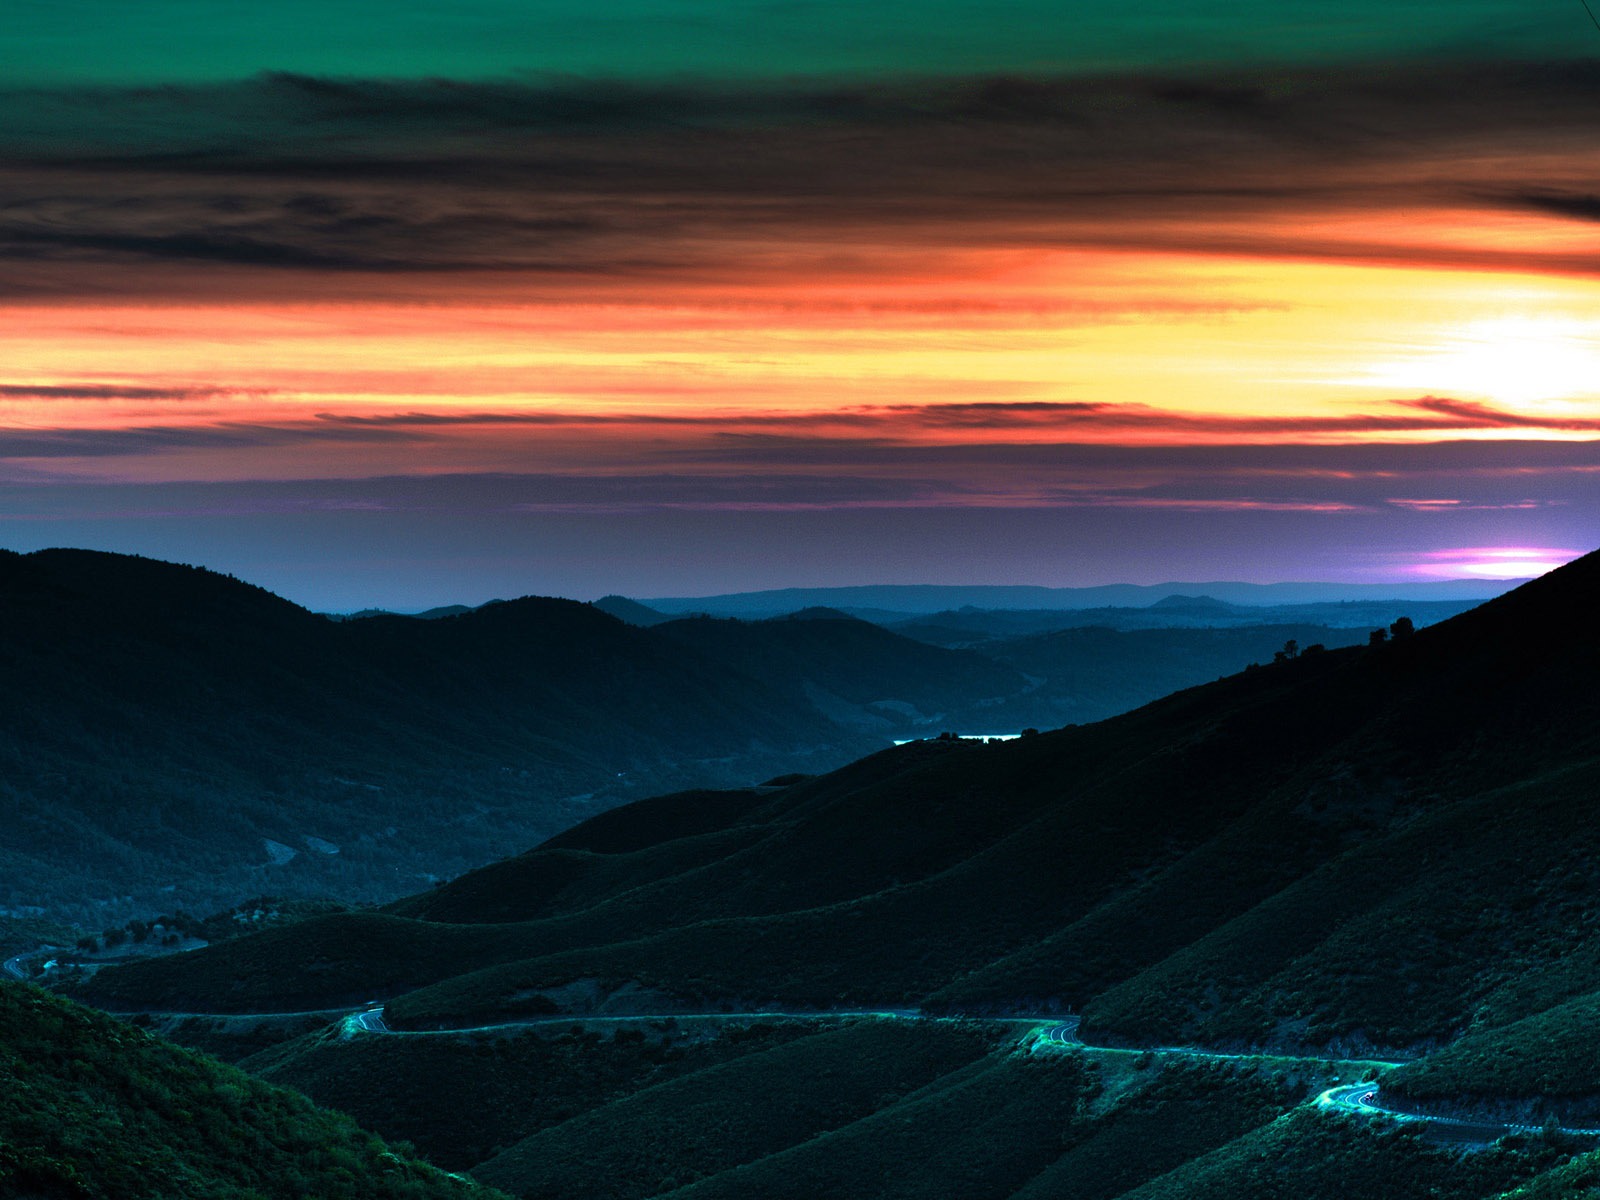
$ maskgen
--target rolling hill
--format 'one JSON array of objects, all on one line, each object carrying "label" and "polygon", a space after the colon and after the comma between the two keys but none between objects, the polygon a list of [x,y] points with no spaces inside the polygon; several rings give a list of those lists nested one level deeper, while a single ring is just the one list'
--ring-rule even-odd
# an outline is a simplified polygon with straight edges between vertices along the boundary
[{"label": "rolling hill", "polygon": [[938,645],[992,651],[998,643],[1068,630],[1132,631],[1243,631],[1245,627],[1316,627],[1322,632],[1311,640],[1331,645],[1353,644],[1350,632],[1390,626],[1400,615],[1408,616],[1417,627],[1434,624],[1478,606],[1484,597],[1456,601],[1387,599],[1297,604],[1230,604],[1211,597],[1175,595],[1142,607],[1025,610],[964,608],[908,618],[901,614],[854,614],[906,636]]},{"label": "rolling hill", "polygon": [[1229,581],[1058,587],[1015,585],[862,585],[827,587],[800,587],[696,597],[647,598],[639,601],[657,612],[672,614],[694,613],[752,618],[778,616],[809,607],[825,606],[847,611],[868,610],[905,615],[923,615],[967,607],[996,610],[1063,610],[1120,607],[1142,608],[1170,596],[1206,595],[1221,602],[1244,605],[1289,605],[1361,600],[1382,600],[1476,602],[1508,589],[1516,582],[1457,579],[1392,584],[1355,584],[1324,582],[1290,582],[1263,584]]},{"label": "rolling hill", "polygon": [[314,1108],[302,1095],[154,1038],[149,1034],[21,984],[0,984],[0,1196],[47,1200],[162,1200],[174,1197],[255,1197],[261,1200],[299,1200],[312,1195],[334,1200],[493,1200],[499,1194],[419,1160],[414,1153],[387,1145],[343,1116]]},{"label": "rolling hill", "polygon": [[246,896],[330,896],[359,903],[385,900],[498,858],[610,806],[677,786],[727,786],[798,772],[816,774],[896,740],[954,730],[989,734],[1097,718],[1267,657],[1288,637],[1329,642],[1360,636],[1308,626],[1128,633],[1088,630],[1002,643],[982,654],[930,645],[826,609],[756,623],[691,617],[638,628],[586,604],[532,597],[416,617],[376,614],[333,622],[239,581],[197,569],[116,555],[63,550],[0,555],[0,796],[8,821],[0,852],[0,931],[43,919],[100,929],[133,917],[224,909]]},{"label": "rolling hill", "polygon": [[[630,1196],[940,1195],[1013,1197],[1340,1196],[1355,1186],[1398,1196],[1579,1196],[1600,1174],[1600,1160],[1555,1137],[1464,1157],[1409,1133],[1300,1105],[1349,1059],[1408,1059],[1383,1087],[1401,1102],[1485,1113],[1600,1112],[1590,1019],[1600,987],[1600,832],[1591,815],[1600,786],[1600,555],[1591,555],[1459,618],[1384,642],[1290,656],[1102,722],[1000,743],[919,742],[875,754],[827,775],[744,792],[681,793],[610,811],[525,853],[372,912],[330,914],[181,956],[104,970],[77,987],[92,1002],[119,1009],[267,1012],[384,997],[392,1037],[311,1036],[256,1056],[251,1067],[347,1105],[378,1129],[413,1136],[403,1115],[440,1077],[417,1063],[446,1044],[496,1063],[510,1034],[425,1034],[511,1020],[570,1020],[592,1056],[574,1071],[524,1065],[549,1050],[504,1059],[505,1087],[586,1088],[538,1122],[509,1126],[471,1169],[523,1196],[581,1195],[594,1154],[623,1154],[607,1177]],[[880,1007],[944,1014],[977,1039],[920,1087],[881,1083],[916,1060],[893,1032],[833,1037],[807,1022],[795,1042],[764,1032],[739,1045],[687,1036],[680,1067],[640,1066],[638,1042],[583,1031],[599,1015],[639,1014],[641,1031],[679,1014]],[[1090,1050],[1047,1056],[996,1033],[1013,1014],[1077,1011]],[[686,1137],[643,1146],[644,1132],[682,1111],[727,1132],[713,1145]],[[1176,1045],[1285,1056],[1202,1066],[1141,1048]],[[794,1086],[782,1116],[762,1098]]]},{"label": "rolling hill", "polygon": [[0,913],[97,922],[187,907],[204,913],[249,895],[322,893],[369,899],[388,897],[501,855],[610,804],[679,783],[743,782],[784,771],[835,764],[876,744],[695,652],[571,601],[529,598],[430,620],[385,616],[333,623],[259,589],[207,571],[82,550],[0,555],[0,802],[6,815],[0,845]]},{"label": "rolling hill", "polygon": [[[1586,803],[1600,774],[1600,700],[1590,685],[1600,646],[1587,614],[1600,591],[1600,558],[1590,557],[1456,620],[1384,644],[1306,654],[1179,694],[1117,719],[997,745],[922,743],[880,753],[831,775],[712,803],[693,794],[617,811],[528,853],[374,913],[333,915],[191,955],[102,972],[85,993],[109,1004],[232,1008],[269,1005],[292,973],[301,1001],[408,987],[390,1006],[398,1021],[445,1023],[546,1005],[576,980],[640,987],[678,1002],[921,1003],[980,1012],[1045,1006],[1080,1009],[1099,1036],[1406,1049],[1456,1037],[1481,1010],[1506,1021],[1595,985],[1575,964],[1590,962],[1588,863],[1600,858]],[[328,965],[310,981],[300,968],[313,959]]]},{"label": "rolling hill", "polygon": [[757,622],[705,617],[676,620],[655,627],[659,634],[785,695],[795,706],[811,705],[842,726],[912,737],[938,732],[941,721],[969,727],[987,709],[1011,702],[1024,704],[1033,688],[1021,669],[972,652],[928,646],[832,610],[820,609]]}]

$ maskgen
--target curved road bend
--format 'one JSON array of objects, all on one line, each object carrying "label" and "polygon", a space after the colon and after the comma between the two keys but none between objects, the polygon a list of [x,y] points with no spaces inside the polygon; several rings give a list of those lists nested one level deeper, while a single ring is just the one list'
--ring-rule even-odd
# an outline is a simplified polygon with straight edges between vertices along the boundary
[{"label": "curved road bend", "polygon": [[[1369,1080],[1361,1083],[1334,1086],[1321,1093],[1314,1102],[1318,1108],[1340,1111],[1370,1119],[1381,1117],[1409,1123],[1427,1124],[1469,1135],[1478,1134],[1486,1141],[1513,1134],[1536,1134],[1542,1132],[1543,1126],[1413,1112],[1387,1106],[1383,1101],[1378,1082]],[[1181,1047],[1154,1047],[1150,1052],[1178,1055],[1197,1059],[1234,1060],[1267,1058],[1328,1064],[1337,1060],[1266,1054],[1240,1054]],[[1053,1025],[1040,1031],[1034,1045],[1067,1048],[1087,1046],[1078,1035],[1076,1020]],[[1378,1060],[1349,1060],[1351,1066],[1395,1067],[1402,1064]],[[1583,1136],[1600,1136],[1600,1128],[1563,1127],[1563,1132]],[[1135,1047],[1129,1053],[1143,1053]]]},{"label": "curved road bend", "polygon": [[[1368,1117],[1381,1116],[1405,1122],[1419,1122],[1460,1129],[1464,1131],[1499,1131],[1497,1137],[1513,1133],[1536,1134],[1543,1132],[1543,1125],[1498,1122],[1411,1112],[1387,1107],[1382,1102],[1377,1082],[1369,1081],[1360,1084],[1336,1086],[1322,1093],[1315,1102],[1318,1107]],[[1600,1136],[1600,1128],[1561,1126],[1561,1132],[1582,1136]]]},{"label": "curved road bend", "polygon": [[16,980],[26,982],[29,978],[24,965],[27,959],[31,957],[33,952],[14,956],[4,961],[0,966],[6,975]]}]

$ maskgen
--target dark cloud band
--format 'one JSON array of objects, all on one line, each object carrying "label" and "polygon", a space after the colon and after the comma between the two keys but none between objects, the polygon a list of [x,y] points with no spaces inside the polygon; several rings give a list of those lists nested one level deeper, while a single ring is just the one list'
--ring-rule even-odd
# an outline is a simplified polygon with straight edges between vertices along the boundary
[{"label": "dark cloud band", "polygon": [[[1593,272],[1600,252],[1432,243],[1406,234],[1334,237],[1282,219],[1302,214],[1386,214],[1438,206],[1593,221],[1593,148],[1600,133],[1600,65],[1487,63],[1183,78],[995,78],[740,89],[703,84],[656,88],[602,82],[494,83],[360,81],[272,75],[224,87],[0,93],[0,286],[45,288],[29,265],[56,267],[53,287],[181,290],[206,269],[354,276],[515,271],[559,278],[702,278],[705,272],[782,272],[806,254],[867,257],[884,245],[1081,244]],[[171,264],[173,274],[118,272],[139,263]]]}]

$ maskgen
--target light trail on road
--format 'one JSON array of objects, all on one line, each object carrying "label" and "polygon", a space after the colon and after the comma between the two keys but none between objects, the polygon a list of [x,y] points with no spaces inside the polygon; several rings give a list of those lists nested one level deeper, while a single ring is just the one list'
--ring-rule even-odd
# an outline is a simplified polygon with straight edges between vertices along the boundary
[{"label": "light trail on road", "polygon": [[[1344,1112],[1365,1117],[1383,1117],[1404,1122],[1433,1124],[1467,1131],[1482,1130],[1499,1131],[1497,1137],[1512,1134],[1538,1134],[1543,1132],[1543,1125],[1504,1122],[1415,1112],[1386,1106],[1382,1101],[1380,1088],[1375,1080],[1357,1084],[1336,1086],[1325,1091],[1316,1098],[1315,1105],[1319,1108]],[[1562,1133],[1577,1136],[1600,1137],[1600,1128],[1559,1126]]]},{"label": "light trail on road", "polygon": [[[1016,1044],[1031,1053],[1051,1051],[1164,1056],[1213,1061],[1275,1061],[1313,1064],[1325,1068],[1385,1071],[1403,1064],[1375,1059],[1342,1059],[1273,1053],[1269,1051],[1230,1052],[1178,1046],[1126,1047],[1097,1046],[1081,1040],[1078,1018],[1027,1014],[1004,1016],[931,1015],[915,1009],[770,1010],[722,1012],[599,1015],[568,1013],[510,1020],[481,1025],[435,1029],[395,1029],[386,1022],[384,1005],[369,1005],[359,1009],[304,1010],[292,1013],[243,1013],[145,1012],[149,1017],[256,1021],[324,1015],[336,1016],[340,1041],[363,1035],[391,1037],[442,1037],[573,1026],[675,1024],[727,1024],[760,1021],[814,1021],[872,1019],[951,1022],[976,1019],[1028,1027]],[[1427,1124],[1486,1135],[1485,1140],[1513,1134],[1539,1134],[1543,1126],[1412,1112],[1384,1105],[1378,1083],[1370,1080],[1354,1084],[1339,1084],[1322,1092],[1313,1103],[1316,1108],[1364,1117]],[[7,959],[0,967],[13,978],[26,981],[25,962],[32,952]],[[1562,1133],[1600,1138],[1600,1128],[1562,1127]]]}]

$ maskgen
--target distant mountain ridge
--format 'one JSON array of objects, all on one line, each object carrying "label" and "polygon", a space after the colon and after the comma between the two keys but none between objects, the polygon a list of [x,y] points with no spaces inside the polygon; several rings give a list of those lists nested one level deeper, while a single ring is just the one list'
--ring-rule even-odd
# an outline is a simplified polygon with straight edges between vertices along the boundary
[{"label": "distant mountain ridge", "polygon": [[593,602],[594,607],[631,625],[642,627],[650,627],[671,619],[668,615],[660,613],[626,597],[615,595],[610,595]]},{"label": "distant mountain ridge", "polygon": [[[955,1193],[991,1200],[1266,1200],[1283,1196],[1583,1200],[1600,1180],[1600,1152],[1558,1127],[1568,1117],[1600,1122],[1600,628],[1600,553],[1430,629],[1394,626],[1345,649],[1286,644],[1271,661],[1105,721],[988,745],[936,739],[881,752],[825,775],[736,791],[658,796],[596,817],[527,852],[376,910],[325,915],[172,958],[108,968],[80,987],[95,1002],[126,1010],[272,1012],[382,998],[388,1028],[437,1036],[301,1036],[245,1061],[526,1197],[938,1200]],[[1430,1131],[1306,1102],[1360,1081],[1396,1107],[1482,1115],[1499,1141],[1471,1152],[1429,1145]],[[1044,672],[1063,643],[1198,632],[1075,629],[1005,643]],[[673,625],[736,645],[767,628],[702,617]],[[538,1017],[557,1039],[485,1037],[478,1027]],[[754,1013],[714,1036],[699,1028],[672,1044],[692,1014]],[[826,621],[772,622],[792,637]],[[1075,1029],[1089,1047],[1064,1046],[1057,1029]],[[801,1029],[775,1013],[817,1012]],[[1477,1138],[1469,1120],[1438,1135]]]},{"label": "distant mountain ridge", "polygon": [[635,794],[681,783],[732,783],[836,763],[880,744],[682,645],[573,601],[526,598],[430,619],[379,615],[333,623],[256,587],[197,568],[87,551],[53,550],[0,556],[0,798],[0,913],[40,909],[79,920],[187,906],[226,907],[245,895],[278,892],[377,897],[461,868]]},{"label": "distant mountain ridge", "polygon": [[1193,595],[1174,593],[1156,601],[1147,607],[1154,610],[1176,609],[1186,611],[1230,613],[1244,606],[1229,603],[1208,595]]},{"label": "distant mountain ridge", "polygon": [[267,1200],[360,1195],[375,1200],[505,1200],[505,1196],[421,1162],[413,1151],[387,1146],[340,1114],[313,1108],[302,1096],[25,985],[0,981],[0,1062],[7,1084],[0,1092],[0,1195],[28,1200],[165,1200],[170,1197],[250,1197]]},{"label": "distant mountain ridge", "polygon": [[907,629],[913,638],[822,606],[755,623],[708,617],[665,619],[645,629],[575,601],[528,597],[425,618],[378,614],[331,622],[258,588],[200,569],[84,550],[0,556],[0,789],[13,817],[0,845],[0,919],[48,916],[98,924],[180,908],[227,908],[243,896],[269,893],[377,900],[497,857],[613,804],[673,787],[740,785],[783,774],[821,772],[892,741],[952,731],[988,735],[1093,720],[1271,657],[1286,640],[1333,645],[1364,640],[1367,632],[1299,625],[1149,635],[1067,630],[1046,640],[990,638],[979,653],[956,646],[967,634]]},{"label": "distant mountain ridge", "polygon": [[1272,626],[1320,627],[1341,632],[1311,639],[1330,644],[1349,644],[1352,632],[1384,628],[1405,615],[1420,629],[1474,608],[1477,601],[1358,601],[1260,606],[1228,604],[1215,600],[1200,604],[1163,601],[1144,607],[1024,610],[965,608],[912,617],[869,610],[853,614],[898,633],[937,645],[978,648],[986,653],[999,651],[994,644],[1018,638],[1094,628],[1130,633],[1169,630],[1242,630]]},{"label": "distant mountain ridge", "polygon": [[[989,746],[922,742],[774,792],[733,796],[708,828],[703,797],[662,798],[641,809],[628,854],[611,851],[631,811],[609,813],[600,825],[375,913],[329,917],[174,959],[106,970],[87,993],[110,1004],[299,1006],[344,995],[404,992],[388,1009],[398,1023],[469,1023],[550,1003],[575,981],[641,989],[658,1003],[917,1004],[981,1011],[1073,1007],[1097,1038],[1400,1048],[1452,1037],[1472,1016],[1509,1022],[1600,985],[1600,893],[1587,887],[1600,842],[1589,808],[1600,771],[1600,639],[1591,616],[1600,600],[1600,555],[1593,555],[1445,624],[1376,644],[1296,654],[1104,722]],[[337,948],[338,968],[313,981],[295,966]],[[1350,990],[1340,980],[1374,978],[1356,960],[1382,963],[1384,984]]]},{"label": "distant mountain ridge", "polygon": [[642,598],[638,602],[665,614],[702,613],[721,616],[773,616],[813,607],[828,607],[846,611],[872,609],[904,614],[926,614],[966,607],[1015,610],[1146,607],[1175,595],[1200,596],[1230,604],[1259,606],[1363,600],[1408,600],[1479,601],[1496,596],[1527,581],[1462,579],[1382,584],[1287,582],[1264,584],[1224,581],[1167,583],[1148,585],[1120,584],[1080,587],[1053,587],[1010,585],[873,585],[834,587],[803,587],[692,597]]}]

